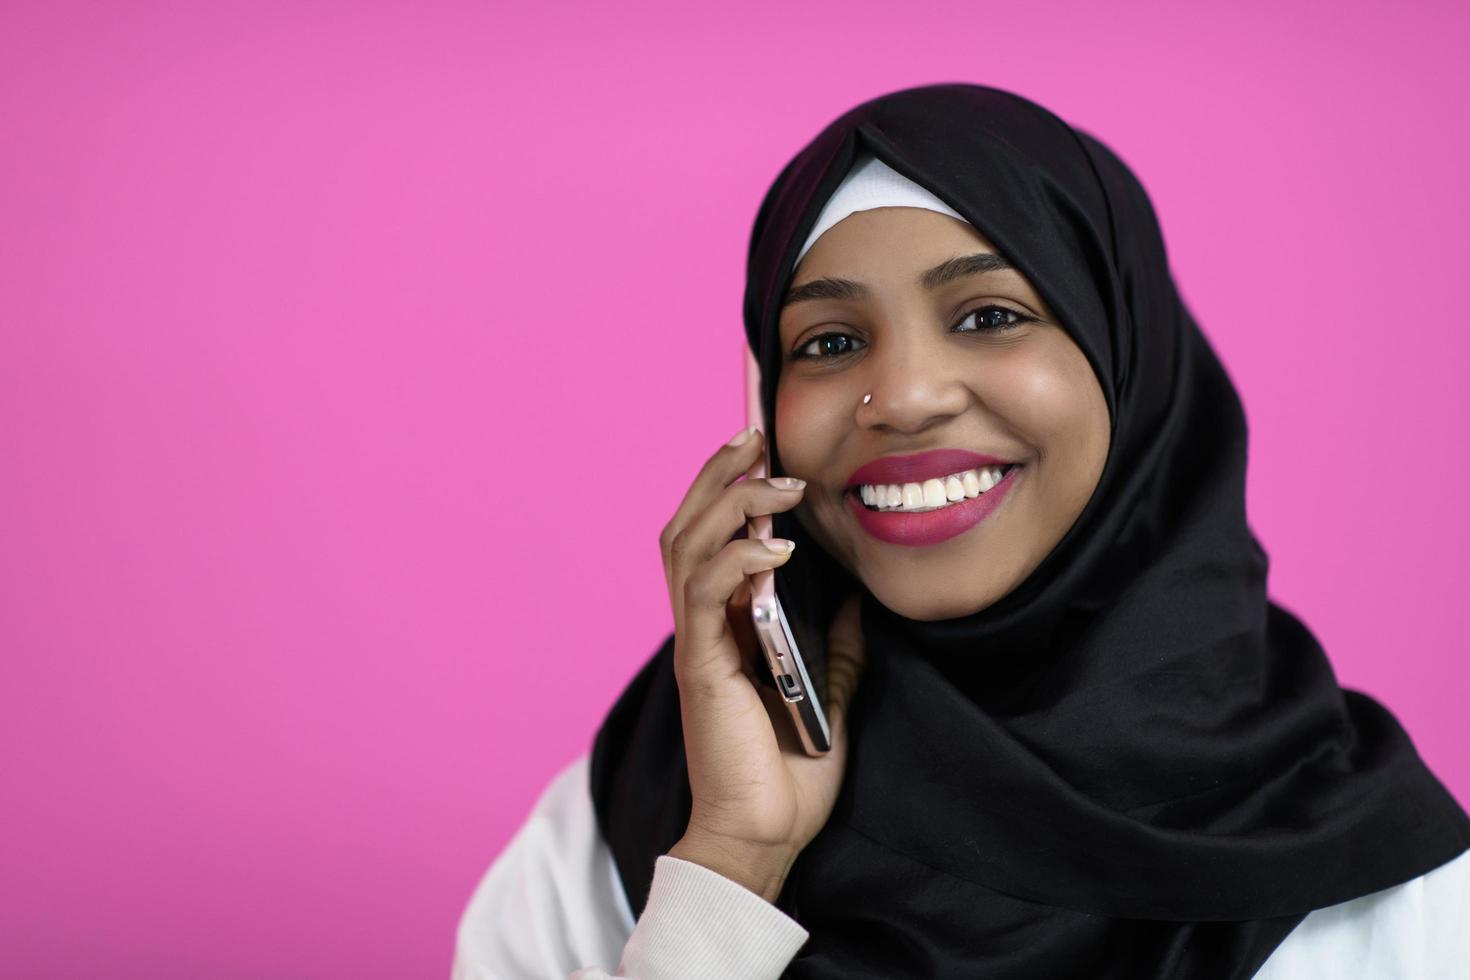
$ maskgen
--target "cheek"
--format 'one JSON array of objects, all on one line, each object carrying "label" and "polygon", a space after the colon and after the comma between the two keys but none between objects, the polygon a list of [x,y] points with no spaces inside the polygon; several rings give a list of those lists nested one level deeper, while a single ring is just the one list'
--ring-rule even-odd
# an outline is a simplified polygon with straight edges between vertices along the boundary
[{"label": "cheek", "polygon": [[838,435],[837,427],[842,423],[841,398],[835,386],[792,385],[778,386],[776,402],[777,455],[784,471],[800,477],[820,471],[821,464]]},{"label": "cheek", "polygon": [[1048,351],[1047,356],[1035,359],[1014,381],[1009,390],[1015,395],[1013,423],[1039,456],[1040,494],[1037,501],[1048,501],[1068,526],[1095,490],[1108,452],[1109,422],[1105,397],[1084,354],[1070,343]]},{"label": "cheek", "polygon": [[1079,350],[1071,357],[1066,350],[1052,349],[1008,365],[1003,373],[995,378],[995,391],[1005,404],[996,406],[1022,437],[1044,456],[1076,456],[1081,449],[1096,441],[1097,404],[1102,403],[1103,427],[1106,432],[1106,407],[1089,364]]}]

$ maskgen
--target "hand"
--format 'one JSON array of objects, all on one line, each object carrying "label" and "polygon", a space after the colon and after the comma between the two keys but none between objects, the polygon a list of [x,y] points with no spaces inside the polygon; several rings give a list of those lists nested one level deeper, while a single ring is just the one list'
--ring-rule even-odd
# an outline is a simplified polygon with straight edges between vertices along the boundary
[{"label": "hand", "polygon": [[685,834],[669,854],[706,865],[773,902],[798,854],[827,822],[839,791],[847,757],[846,710],[860,676],[864,658],[857,598],[849,597],[833,619],[828,646],[828,697],[825,706],[831,734],[831,750],[820,756],[806,756],[779,693],[754,681],[756,669],[765,669],[759,651],[741,648],[726,616],[731,601],[748,595],[747,575],[783,564],[792,554],[774,551],[758,540],[730,538],[751,516],[784,512],[801,502],[802,488],[780,486],[785,478],[737,480],[760,460],[764,437],[758,431],[738,445],[725,445],[705,464],[659,539],[675,622],[674,668],[680,694],[683,731],[692,797],[691,819]]}]

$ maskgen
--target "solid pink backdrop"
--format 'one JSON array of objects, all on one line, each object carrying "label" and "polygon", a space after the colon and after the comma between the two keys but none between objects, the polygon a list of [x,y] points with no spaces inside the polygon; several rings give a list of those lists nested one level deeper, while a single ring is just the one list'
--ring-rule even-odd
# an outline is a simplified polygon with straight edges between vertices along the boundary
[{"label": "solid pink backdrop", "polygon": [[1250,522],[1272,558],[1270,591],[1320,637],[1343,684],[1373,693],[1399,715],[1431,769],[1468,802],[1465,513],[1467,147],[1466,5],[1293,4],[1039,3],[922,8],[856,3],[490,5],[394,3],[6,3],[0,21],[0,725],[6,803],[0,809],[0,962],[15,977],[422,977],[447,975],[456,923],[471,890],[553,772],[586,750],[603,713],[672,627],[656,539],[700,464],[741,425],[740,304],[749,227],[765,187],[806,140],[855,102],[907,85],[964,80],[1015,89],[1100,137],[1136,169],[1158,208],[1181,291],[1236,380],[1251,422]]}]

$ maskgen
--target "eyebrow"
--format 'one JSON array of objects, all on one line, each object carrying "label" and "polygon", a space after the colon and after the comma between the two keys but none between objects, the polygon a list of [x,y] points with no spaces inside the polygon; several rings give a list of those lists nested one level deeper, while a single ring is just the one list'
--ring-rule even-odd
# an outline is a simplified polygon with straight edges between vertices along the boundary
[{"label": "eyebrow", "polygon": [[[1014,269],[1012,265],[1000,254],[986,252],[953,258],[921,273],[916,279],[917,284],[929,290],[935,289],[954,280],[968,275]],[[782,308],[798,302],[823,299],[844,300],[866,299],[870,294],[868,287],[859,282],[841,278],[822,278],[792,288],[787,294],[782,304]]]}]

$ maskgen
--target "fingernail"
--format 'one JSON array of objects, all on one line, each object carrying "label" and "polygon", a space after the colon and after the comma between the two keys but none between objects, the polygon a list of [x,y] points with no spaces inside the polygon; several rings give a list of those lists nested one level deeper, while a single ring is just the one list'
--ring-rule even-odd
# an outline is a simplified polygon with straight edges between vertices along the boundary
[{"label": "fingernail", "polygon": [[780,489],[789,490],[794,490],[802,488],[806,485],[806,481],[792,477],[777,477],[771,479],[771,483]]},{"label": "fingernail", "polygon": [[747,442],[754,434],[757,430],[757,426],[749,426],[736,434],[728,443],[729,446],[738,446]]},{"label": "fingernail", "polygon": [[772,551],[783,554],[788,554],[793,551],[795,545],[794,541],[786,539],[762,539],[765,546]]}]

